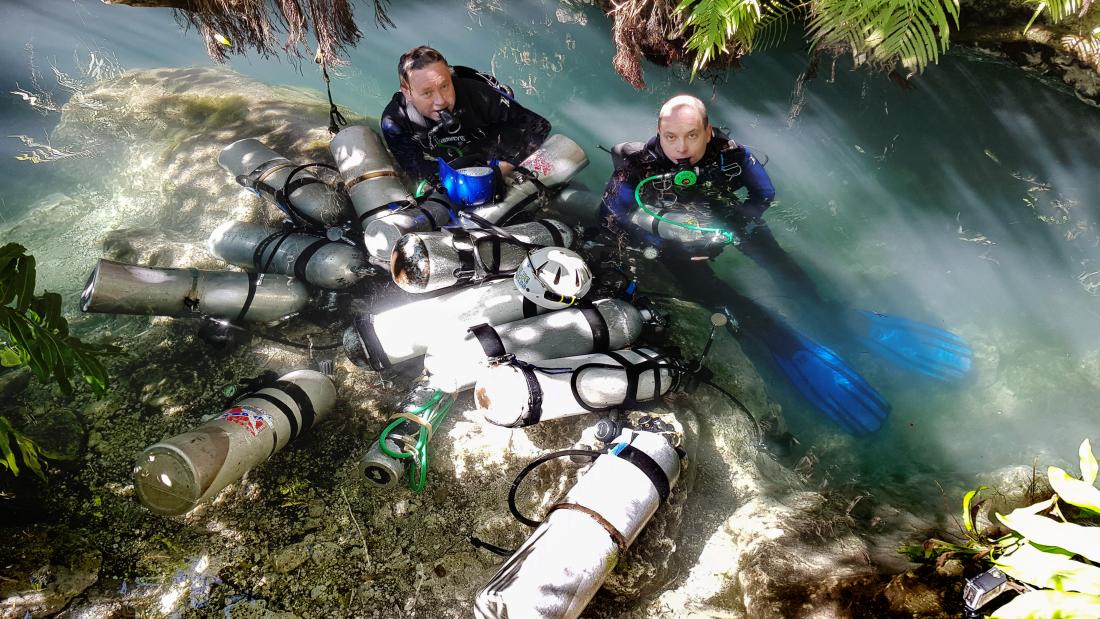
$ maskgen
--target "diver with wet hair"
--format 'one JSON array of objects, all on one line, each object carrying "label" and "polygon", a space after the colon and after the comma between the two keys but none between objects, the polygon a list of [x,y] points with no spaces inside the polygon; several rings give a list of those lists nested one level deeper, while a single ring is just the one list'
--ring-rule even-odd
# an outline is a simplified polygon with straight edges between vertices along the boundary
[{"label": "diver with wet hair", "polygon": [[[875,432],[889,416],[890,404],[835,352],[800,333],[772,311],[734,289],[715,274],[709,263],[731,244],[767,271],[786,294],[805,300],[820,315],[813,317],[833,335],[840,334],[906,369],[949,383],[961,381],[970,370],[971,352],[965,341],[946,330],[902,318],[847,308],[822,298],[810,276],[780,247],[762,217],[776,195],[774,186],[759,157],[712,126],[702,100],[682,94],[665,102],[658,116],[658,135],[645,142],[627,142],[612,148],[614,169],[603,196],[600,213],[606,231],[645,246],[646,256],[659,257],[685,292],[705,306],[726,312],[744,333],[762,345],[792,384],[810,403],[852,434]],[[744,200],[737,194],[740,189],[748,192]]]},{"label": "diver with wet hair", "polygon": [[397,163],[408,176],[415,179],[429,178],[438,172],[437,158],[449,162],[459,159],[496,163],[502,175],[506,176],[545,141],[551,129],[550,123],[543,117],[525,108],[514,99],[511,89],[500,84],[493,76],[465,67],[451,66],[437,50],[426,46],[419,46],[403,54],[397,63],[400,87],[384,110],[381,119],[382,134]]}]

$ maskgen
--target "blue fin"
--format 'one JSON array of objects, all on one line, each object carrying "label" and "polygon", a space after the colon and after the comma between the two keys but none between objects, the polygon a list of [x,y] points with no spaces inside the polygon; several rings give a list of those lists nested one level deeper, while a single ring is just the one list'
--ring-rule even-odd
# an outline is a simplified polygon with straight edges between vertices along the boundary
[{"label": "blue fin", "polygon": [[857,335],[861,344],[878,356],[907,370],[934,378],[945,383],[958,383],[965,379],[972,366],[972,352],[967,342],[958,335],[937,327],[909,319],[859,309],[858,314],[865,318],[857,329]]},{"label": "blue fin", "polygon": [[853,434],[865,434],[878,430],[889,415],[891,406],[872,386],[830,349],[813,341],[774,317],[770,318],[751,332],[771,353],[774,359],[792,384],[812,405],[826,414],[830,419]]}]

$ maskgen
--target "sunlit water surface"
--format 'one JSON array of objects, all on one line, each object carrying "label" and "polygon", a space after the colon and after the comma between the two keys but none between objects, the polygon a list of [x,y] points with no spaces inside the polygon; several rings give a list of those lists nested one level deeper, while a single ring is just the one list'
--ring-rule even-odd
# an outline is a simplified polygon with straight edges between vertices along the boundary
[{"label": "sunlit water surface", "polygon": [[[794,92],[808,59],[798,47],[754,55],[720,83],[688,82],[684,71],[646,66],[647,91],[636,92],[613,73],[607,20],[593,5],[513,0],[476,2],[400,2],[391,9],[398,28],[384,32],[365,25],[365,38],[334,82],[335,101],[359,113],[377,115],[395,88],[394,61],[400,52],[422,42],[438,47],[455,63],[490,69],[515,88],[521,100],[585,147],[593,161],[580,179],[591,188],[603,187],[611,160],[595,147],[651,136],[659,103],[676,92],[692,92],[710,103],[712,121],[767,155],[780,202],[767,215],[782,244],[815,275],[826,295],[858,307],[899,314],[940,325],[966,337],[975,349],[974,373],[964,385],[948,387],[886,367],[867,354],[851,360],[894,405],[887,427],[872,436],[838,440],[835,428],[785,389],[775,371],[764,370],[803,448],[813,447],[836,482],[852,479],[914,497],[935,493],[930,478],[970,485],[977,474],[1012,464],[1071,459],[1081,438],[1096,437],[1094,419],[1100,394],[1099,320],[1100,266],[1095,210],[1100,189],[1100,112],[1005,66],[951,55],[904,91],[883,77],[850,70],[850,63],[824,61],[816,79]],[[5,3],[0,28],[3,85],[29,85],[27,42],[32,44],[39,67],[49,76],[48,61],[74,74],[89,50],[112,54],[127,68],[209,64],[196,34],[180,32],[169,11],[105,6],[92,0]],[[0,173],[13,181],[0,185],[0,216],[11,218],[48,193],[67,190],[52,183],[49,165],[33,166],[13,159],[22,144],[9,139],[2,145]],[[231,68],[261,80],[319,89],[324,86],[313,64],[235,57]],[[718,261],[718,271],[764,303],[783,305],[766,278],[745,258],[731,250]],[[16,97],[3,100],[3,135],[27,134],[43,141],[57,117],[36,115]],[[371,9],[362,6],[358,14],[366,25]]]}]

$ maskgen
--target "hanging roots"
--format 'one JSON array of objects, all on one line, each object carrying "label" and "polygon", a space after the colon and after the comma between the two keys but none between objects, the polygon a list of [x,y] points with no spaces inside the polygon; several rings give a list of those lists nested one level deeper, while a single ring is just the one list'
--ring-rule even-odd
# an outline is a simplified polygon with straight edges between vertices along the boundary
[{"label": "hanging roots", "polygon": [[[222,63],[230,53],[244,53],[247,48],[253,48],[265,57],[284,52],[296,57],[303,57],[303,50],[310,51],[307,35],[311,27],[316,37],[318,57],[322,57],[330,64],[341,64],[340,58],[345,48],[357,44],[362,34],[355,22],[351,0],[186,0],[186,2],[173,2],[178,22],[196,27],[204,37],[210,58]],[[373,0],[376,24],[383,29],[394,25],[386,13],[389,0]],[[132,3],[127,0],[112,0],[117,3]],[[286,38],[280,42],[279,35],[284,33]]]},{"label": "hanging roots", "polygon": [[604,9],[612,20],[612,34],[616,52],[612,62],[615,71],[634,87],[639,90],[646,87],[640,62],[643,56],[656,64],[666,66],[683,59],[684,18],[675,12],[676,3],[668,0],[628,0],[608,5],[609,0],[604,0]]}]

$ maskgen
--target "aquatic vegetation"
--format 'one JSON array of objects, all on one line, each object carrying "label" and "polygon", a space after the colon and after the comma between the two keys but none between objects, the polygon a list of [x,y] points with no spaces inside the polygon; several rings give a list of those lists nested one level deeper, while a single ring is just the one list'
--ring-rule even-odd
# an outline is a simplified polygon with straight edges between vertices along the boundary
[{"label": "aquatic vegetation", "polygon": [[43,450],[31,439],[14,428],[5,417],[0,416],[0,468],[10,471],[12,475],[18,476],[20,470],[16,455],[17,449],[24,465],[41,479],[45,479],[40,460],[44,457],[58,458],[58,454]]},{"label": "aquatic vegetation", "polygon": [[994,619],[1016,619],[1049,617],[1100,616],[1100,526],[1100,490],[1095,485],[1099,467],[1088,438],[1079,447],[1080,478],[1071,475],[1059,467],[1049,466],[1046,477],[1055,493],[1048,498],[1014,510],[1007,514],[996,513],[997,523],[989,522],[983,527],[978,516],[984,501],[979,500],[984,486],[966,493],[963,499],[962,522],[966,539],[962,545],[933,538],[919,546],[905,546],[899,550],[914,560],[935,559],[940,566],[947,558],[965,556],[995,566],[1012,580],[1021,594],[991,614]]},{"label": "aquatic vegetation", "polygon": [[16,243],[9,243],[0,248],[0,353],[0,365],[7,367],[27,366],[38,379],[44,382],[55,381],[65,395],[73,394],[72,377],[77,372],[99,398],[107,395],[109,379],[107,371],[96,356],[118,354],[120,350],[114,346],[87,343],[69,334],[68,324],[61,312],[62,300],[59,294],[46,292],[41,295],[34,295],[36,272],[34,257],[26,253],[26,248]]}]

